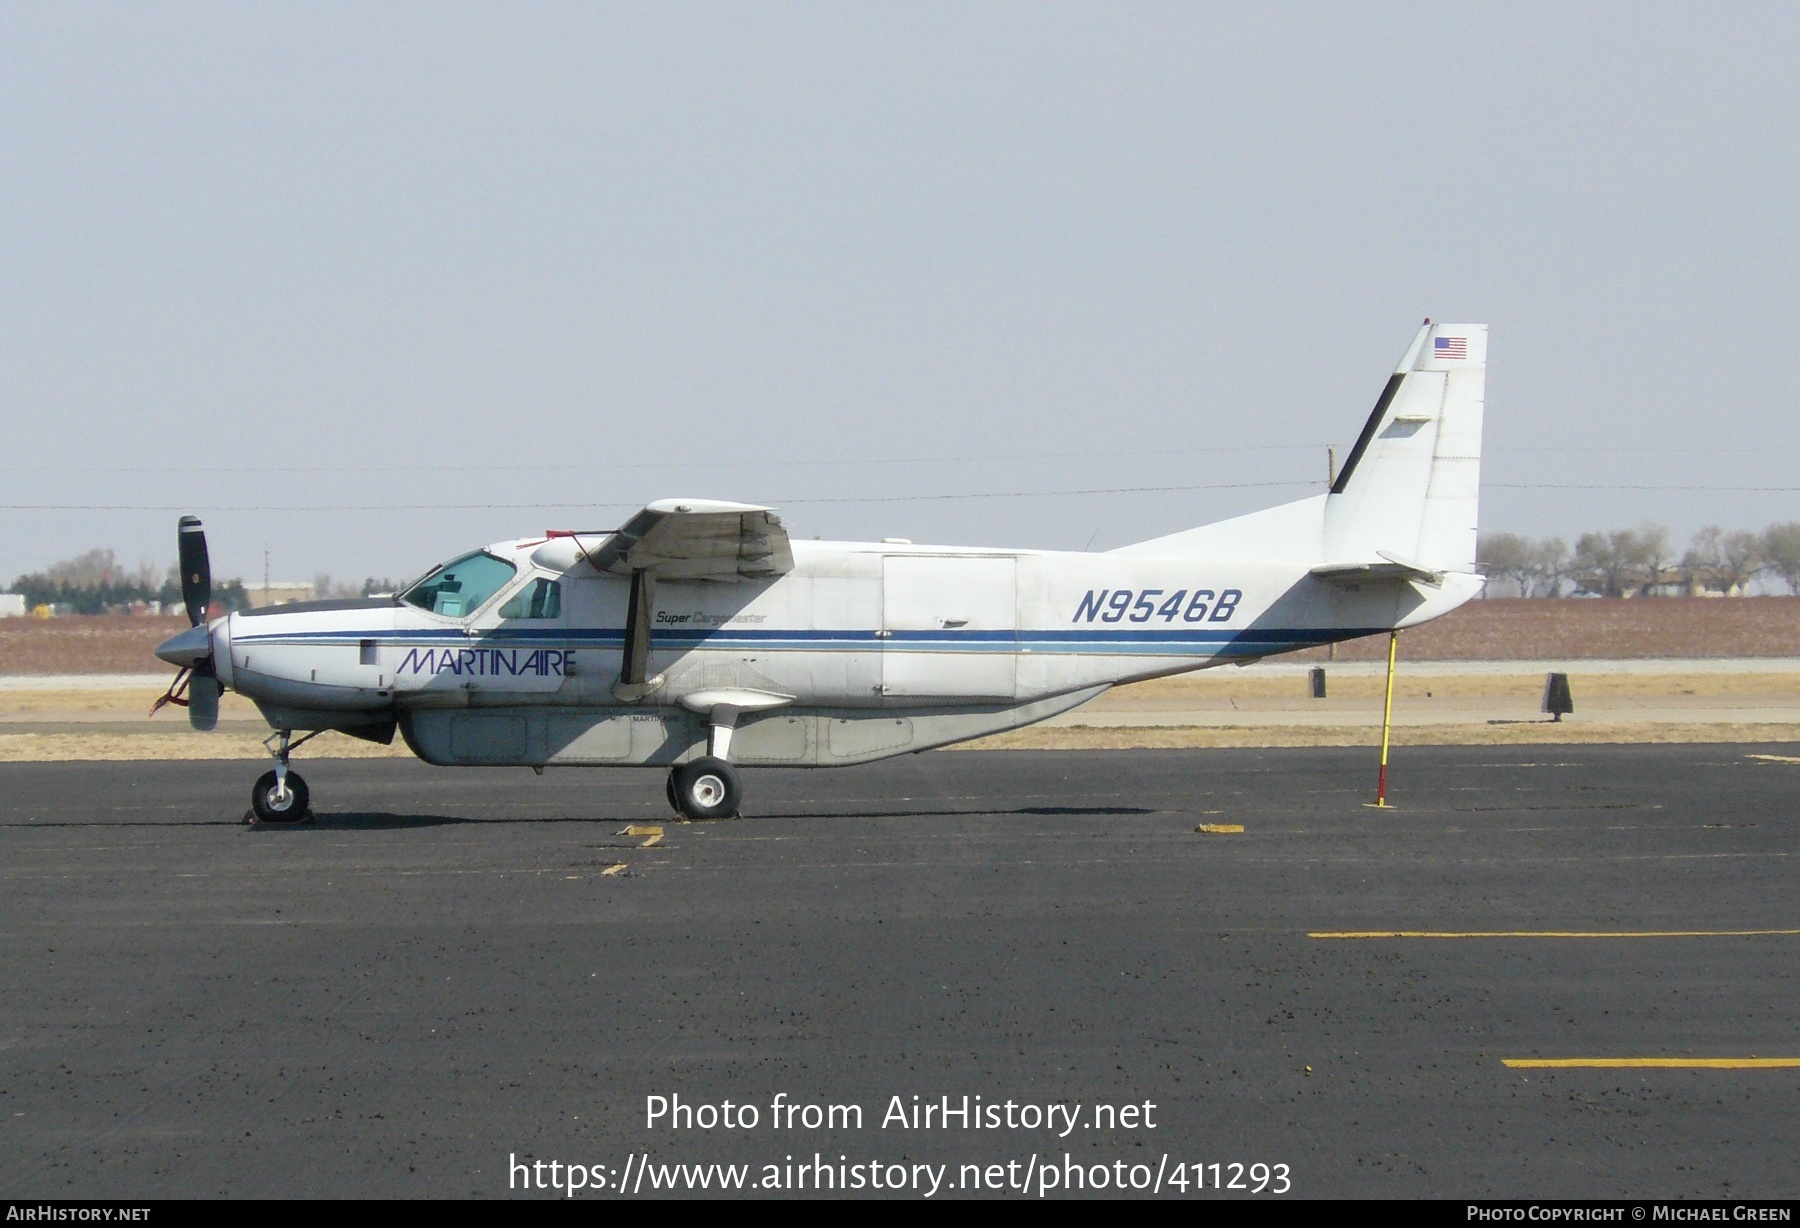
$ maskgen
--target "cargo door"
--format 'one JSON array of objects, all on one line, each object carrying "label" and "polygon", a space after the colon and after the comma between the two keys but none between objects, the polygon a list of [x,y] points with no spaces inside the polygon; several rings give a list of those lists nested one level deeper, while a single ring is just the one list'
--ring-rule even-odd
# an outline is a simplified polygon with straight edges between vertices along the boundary
[{"label": "cargo door", "polygon": [[1016,688],[1017,615],[1016,560],[1010,557],[920,556],[890,555],[883,559],[882,693],[887,696],[985,700],[1014,697]]}]

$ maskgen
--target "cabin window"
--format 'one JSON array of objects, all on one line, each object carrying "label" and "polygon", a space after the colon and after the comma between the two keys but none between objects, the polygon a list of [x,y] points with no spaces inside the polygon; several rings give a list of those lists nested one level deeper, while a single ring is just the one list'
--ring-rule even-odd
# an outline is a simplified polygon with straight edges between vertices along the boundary
[{"label": "cabin window", "polygon": [[408,603],[437,614],[452,617],[463,617],[475,612],[516,575],[516,567],[485,552],[474,552],[451,561],[435,569],[405,592],[403,599]]},{"label": "cabin window", "polygon": [[499,616],[504,619],[557,619],[560,615],[560,582],[540,577],[521,589],[500,608]]}]

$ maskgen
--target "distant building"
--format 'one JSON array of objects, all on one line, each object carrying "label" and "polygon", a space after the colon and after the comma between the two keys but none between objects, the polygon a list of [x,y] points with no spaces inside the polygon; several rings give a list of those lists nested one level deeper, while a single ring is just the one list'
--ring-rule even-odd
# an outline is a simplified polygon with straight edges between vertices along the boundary
[{"label": "distant building", "polygon": [[314,586],[308,582],[272,582],[266,585],[258,584],[245,584],[245,592],[252,608],[310,601],[314,599]]},{"label": "distant building", "polygon": [[27,612],[24,594],[0,593],[0,617],[23,617]]}]

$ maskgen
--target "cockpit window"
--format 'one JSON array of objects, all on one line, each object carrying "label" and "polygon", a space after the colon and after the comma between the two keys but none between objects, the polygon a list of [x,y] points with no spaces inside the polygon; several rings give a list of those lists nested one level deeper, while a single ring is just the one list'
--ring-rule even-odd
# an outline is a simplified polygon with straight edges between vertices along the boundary
[{"label": "cockpit window", "polygon": [[406,602],[434,613],[451,617],[462,617],[474,612],[517,574],[515,566],[484,552],[474,552],[451,561],[430,573],[406,592],[403,597]]},{"label": "cockpit window", "polygon": [[540,577],[521,589],[499,609],[499,616],[503,619],[557,619],[560,615],[560,584],[556,581]]}]

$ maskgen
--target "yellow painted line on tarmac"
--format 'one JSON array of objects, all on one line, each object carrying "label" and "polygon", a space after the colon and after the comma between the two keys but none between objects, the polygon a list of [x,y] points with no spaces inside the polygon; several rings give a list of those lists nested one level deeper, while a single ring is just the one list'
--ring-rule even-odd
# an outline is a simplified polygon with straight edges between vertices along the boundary
[{"label": "yellow painted line on tarmac", "polygon": [[1745,757],[1749,759],[1769,762],[1788,763],[1800,763],[1800,757],[1781,755],[1755,753],[1757,754],[1746,754]]},{"label": "yellow painted line on tarmac", "polygon": [[664,828],[660,825],[631,824],[619,834],[631,837],[646,836],[661,837],[664,833]]},{"label": "yellow painted line on tarmac", "polygon": [[1195,829],[1197,833],[1218,834],[1234,834],[1243,833],[1245,829],[1242,824],[1224,824],[1202,823]]},{"label": "yellow painted line on tarmac", "polygon": [[645,848],[652,847],[660,843],[663,838],[662,834],[659,832],[642,841],[644,842],[638,847]]},{"label": "yellow painted line on tarmac", "polygon": [[1498,1061],[1517,1070],[1800,1070],[1800,1057],[1504,1057]]},{"label": "yellow painted line on tarmac", "polygon": [[618,863],[612,865],[601,871],[601,876],[615,876],[621,874],[628,868],[627,863]]},{"label": "yellow painted line on tarmac", "polygon": [[1541,931],[1377,931],[1309,932],[1307,937],[1326,940],[1381,939],[1611,939],[1682,938],[1770,936],[1800,936],[1800,929],[1761,929],[1751,930],[1632,931],[1624,932]]}]

